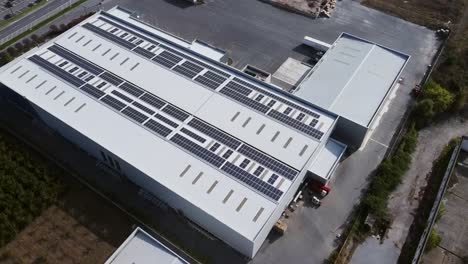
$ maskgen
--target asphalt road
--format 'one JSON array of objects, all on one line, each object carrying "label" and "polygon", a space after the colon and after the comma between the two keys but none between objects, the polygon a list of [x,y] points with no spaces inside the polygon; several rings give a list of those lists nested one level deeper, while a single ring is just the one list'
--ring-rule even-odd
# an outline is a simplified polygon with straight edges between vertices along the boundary
[{"label": "asphalt road", "polygon": [[[423,77],[439,43],[436,39],[432,31],[362,6],[357,1],[347,0],[340,1],[332,18],[315,20],[279,9],[259,1],[251,0],[208,0],[206,5],[192,6],[181,0],[105,0],[104,9],[118,4],[137,12],[143,20],[188,40],[198,38],[220,48],[227,50],[234,61],[234,66],[240,68],[247,64],[251,64],[273,73],[289,55],[299,59],[305,58],[301,48],[302,38],[306,35],[331,43],[344,31],[406,53],[412,57],[403,74],[405,81],[393,95],[386,111],[366,147],[353,153],[342,162],[335,173],[332,193],[325,198],[320,208],[302,207],[293,215],[286,235],[279,238],[271,236],[263,245],[252,263],[320,263],[327,258],[335,247],[335,235],[340,232],[354,206],[358,203],[362,191],[366,185],[368,178],[384,157],[396,128],[411,101],[410,91]],[[219,261],[238,263],[245,262],[228,247],[221,248],[217,242],[205,242],[206,238],[183,229],[179,234],[191,233],[177,238],[185,240],[189,239],[196,251],[211,254],[213,258]],[[65,22],[73,16],[71,14],[53,23],[59,24]],[[81,11],[77,11],[72,14],[78,15]]]},{"label": "asphalt road", "polygon": [[33,23],[42,20],[41,18],[53,10],[60,6],[75,1],[65,0],[50,0],[49,3],[36,10],[22,18],[12,23],[5,27],[0,30],[0,40],[10,35],[23,28],[28,27]]}]

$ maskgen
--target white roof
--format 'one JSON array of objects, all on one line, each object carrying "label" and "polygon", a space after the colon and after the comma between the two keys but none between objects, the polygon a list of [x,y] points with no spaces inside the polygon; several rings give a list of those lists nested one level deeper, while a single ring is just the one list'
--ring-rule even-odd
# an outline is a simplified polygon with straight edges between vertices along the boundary
[{"label": "white roof", "polygon": [[330,179],[331,175],[345,151],[347,146],[333,139],[329,139],[324,148],[321,149],[316,158],[310,165],[309,170],[316,175],[327,180]]},{"label": "white roof", "polygon": [[403,69],[410,56],[389,49],[359,38],[343,33],[315,66],[310,76],[300,85],[295,94],[300,97],[366,127],[371,121],[384,99]]},{"label": "white roof", "polygon": [[132,233],[116,251],[112,255],[104,264],[143,264],[147,263],[170,264],[188,264],[189,262],[185,260],[160,242],[138,227]]},{"label": "white roof", "polygon": [[[176,134],[184,136],[195,146],[209,152],[215,141],[212,135],[203,133],[187,124],[197,118],[229,134],[224,134],[242,144],[223,164],[232,163],[237,169],[253,174],[262,164],[254,159],[244,170],[238,167],[246,157],[238,151],[245,146],[255,149],[255,155],[266,155],[276,163],[297,172],[303,169],[334,126],[335,116],[304,104],[256,81],[250,79],[238,71],[210,60],[199,58],[186,47],[163,39],[165,35],[157,30],[130,18],[129,13],[117,8],[105,13],[98,13],[50,42],[29,52],[1,69],[0,76],[2,83],[111,152],[169,189],[248,239],[254,239],[286,193],[296,178],[290,178],[267,167],[255,180],[278,191],[281,195],[275,199],[252,186],[250,182],[242,181],[221,169],[228,165],[217,167],[173,142]],[[203,86],[194,80],[161,66],[155,62],[102,36],[86,28],[85,24],[98,28],[128,42],[138,43],[140,50],[147,50],[152,45],[148,40],[164,43],[150,50],[154,58],[162,56],[162,52],[170,52],[185,57],[178,64],[191,60],[228,76],[215,90]],[[309,123],[314,122],[314,131],[322,134],[320,140],[268,115],[244,105],[219,91],[235,78],[253,90],[241,99],[257,102],[265,107],[275,95],[276,101],[267,112],[284,112],[287,107],[285,102],[296,106],[291,112],[281,117],[295,120],[302,112],[308,112],[299,124],[309,129]],[[146,95],[151,93],[164,101],[165,108],[157,108],[142,100],[143,95],[138,98],[122,89],[123,85],[117,86],[103,80],[102,74],[87,81],[89,74],[79,75],[86,69],[70,60],[63,66],[64,56],[50,50],[55,47],[61,49],[85,62],[117,76],[127,83],[132,83],[144,91]],[[143,111],[133,106],[139,114],[158,122],[171,131],[169,135],[162,136],[128,118],[120,112],[103,103],[103,97],[128,105],[116,92],[156,113],[150,117]],[[35,62],[34,58],[63,70],[87,83],[79,88]],[[186,112],[189,117],[183,122],[164,112],[171,104]],[[92,86],[104,95],[98,100],[82,91],[85,86]],[[219,159],[230,147],[221,143],[219,148],[213,152]],[[203,143],[192,139],[182,129],[187,129],[205,139]],[[266,183],[274,173],[280,177],[272,184]],[[156,114],[165,117],[169,123],[156,119]],[[232,189],[232,195],[224,205],[223,200]],[[197,76],[205,75],[207,70],[203,69]],[[168,125],[171,121],[177,125],[175,129]],[[254,101],[260,94],[265,96],[260,100]],[[116,24],[120,29],[113,31]],[[146,118],[145,125],[150,122]]]}]

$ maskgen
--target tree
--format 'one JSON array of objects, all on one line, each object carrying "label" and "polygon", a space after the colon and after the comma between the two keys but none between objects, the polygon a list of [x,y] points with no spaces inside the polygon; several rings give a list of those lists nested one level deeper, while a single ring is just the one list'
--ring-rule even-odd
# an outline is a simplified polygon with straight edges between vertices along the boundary
[{"label": "tree", "polygon": [[12,48],[11,46],[7,48],[7,53],[11,55],[12,57],[16,57],[18,54],[17,50],[13,47]]},{"label": "tree", "polygon": [[25,48],[23,44],[20,42],[19,42],[14,45],[14,46],[18,52],[19,54],[20,52],[20,54],[24,52],[24,48]]},{"label": "tree", "polygon": [[13,58],[9,53],[5,52],[0,52],[0,66],[2,66],[6,64],[12,60]]},{"label": "tree", "polygon": [[449,109],[454,101],[454,95],[449,91],[444,88],[439,84],[432,80],[430,80],[426,86],[424,92],[424,98],[426,99],[430,99],[434,102],[433,109],[435,113],[440,113],[444,112]]},{"label": "tree", "polygon": [[416,105],[412,113],[413,117],[416,127],[420,129],[421,128],[429,124],[432,119],[434,115],[434,102],[430,99],[424,99],[419,102]]},{"label": "tree", "polygon": [[30,49],[33,45],[32,41],[30,39],[26,38],[22,40],[22,42],[26,49]]}]

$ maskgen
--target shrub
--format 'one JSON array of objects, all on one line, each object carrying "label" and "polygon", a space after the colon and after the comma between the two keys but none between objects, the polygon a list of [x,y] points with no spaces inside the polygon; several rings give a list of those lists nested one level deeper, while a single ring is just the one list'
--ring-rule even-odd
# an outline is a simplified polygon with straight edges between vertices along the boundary
[{"label": "shrub", "polygon": [[423,99],[417,103],[412,113],[412,118],[415,123],[416,127],[419,129],[424,127],[428,125],[432,120],[435,114],[433,110],[434,104],[434,102],[430,99]]},{"label": "shrub", "polygon": [[435,228],[432,228],[431,232],[430,232],[428,240],[426,246],[425,250],[428,251],[429,251],[435,248],[439,245],[442,240],[442,239],[438,233]]},{"label": "shrub", "polygon": [[440,113],[444,112],[450,108],[455,99],[453,94],[449,91],[444,88],[439,84],[432,80],[430,80],[427,84],[424,91],[424,95],[423,98],[432,100],[433,102],[433,111],[436,113]]}]

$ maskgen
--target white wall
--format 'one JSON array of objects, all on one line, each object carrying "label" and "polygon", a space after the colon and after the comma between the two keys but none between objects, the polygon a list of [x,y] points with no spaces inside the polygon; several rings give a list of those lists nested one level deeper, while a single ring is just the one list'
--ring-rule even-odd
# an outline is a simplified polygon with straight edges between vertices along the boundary
[{"label": "white wall", "polygon": [[182,211],[184,215],[203,228],[228,244],[243,254],[247,256],[253,257],[254,253],[254,245],[252,241],[244,237],[224,224],[202,210],[160,184],[128,163],[104,149],[88,138],[41,109],[33,105],[41,118],[48,126],[79,147],[89,154],[102,161],[100,151],[104,151],[106,154],[110,154],[116,160],[118,160],[123,173],[133,182],[151,193],[165,202],[174,209]]}]

